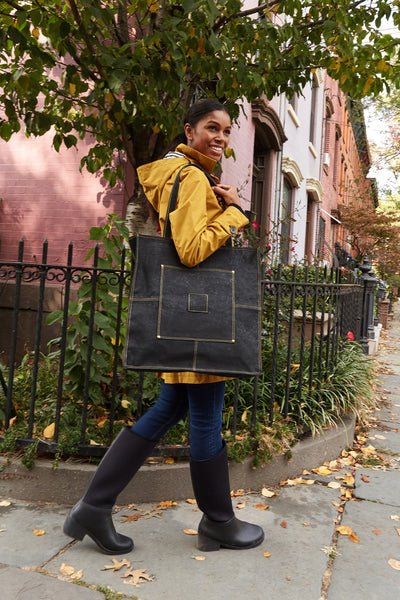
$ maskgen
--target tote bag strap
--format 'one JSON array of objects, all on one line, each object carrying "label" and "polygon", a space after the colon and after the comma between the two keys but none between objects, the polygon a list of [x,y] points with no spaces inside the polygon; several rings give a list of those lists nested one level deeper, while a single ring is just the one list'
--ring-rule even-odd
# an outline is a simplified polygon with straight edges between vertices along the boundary
[{"label": "tote bag strap", "polygon": [[207,171],[200,166],[193,163],[189,163],[181,168],[178,173],[174,181],[170,196],[167,210],[165,220],[164,226],[163,237],[167,237],[171,238],[171,228],[169,216],[171,212],[175,211],[178,194],[180,182],[180,176],[182,171],[188,167],[195,167],[202,171],[206,176],[211,186],[215,186],[216,184],[214,180],[207,172]]}]

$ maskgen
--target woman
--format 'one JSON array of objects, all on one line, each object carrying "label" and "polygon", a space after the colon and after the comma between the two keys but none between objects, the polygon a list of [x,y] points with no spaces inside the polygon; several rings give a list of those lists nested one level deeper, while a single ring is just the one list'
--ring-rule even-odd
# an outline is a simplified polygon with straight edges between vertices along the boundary
[{"label": "woman", "polygon": [[[203,551],[217,550],[221,547],[236,549],[253,548],[264,540],[263,530],[258,526],[241,521],[235,517],[231,500],[226,446],[221,436],[223,403],[226,377],[188,372],[159,374],[163,381],[158,401],[131,427],[123,429],[104,456],[84,496],[72,509],[64,525],[64,533],[80,541],[88,534],[104,553],[121,554],[133,549],[133,540],[115,531],[111,515],[112,508],[117,498],[166,432],[190,412],[190,469],[193,487],[198,506],[203,513],[198,529],[197,547]],[[194,267],[227,242],[231,235],[248,223],[236,187],[220,184],[215,177],[216,185],[211,187],[205,174],[197,168],[189,168],[182,170],[177,207],[170,215],[172,237],[181,262],[188,267]],[[231,129],[231,119],[225,107],[215,100],[208,99],[195,103],[189,110],[184,127],[186,143],[178,145],[175,151],[167,154],[165,158],[138,168],[139,180],[149,201],[158,214],[161,229],[163,229],[171,189],[178,171],[184,166],[191,163],[198,164],[211,174],[228,145]]]}]

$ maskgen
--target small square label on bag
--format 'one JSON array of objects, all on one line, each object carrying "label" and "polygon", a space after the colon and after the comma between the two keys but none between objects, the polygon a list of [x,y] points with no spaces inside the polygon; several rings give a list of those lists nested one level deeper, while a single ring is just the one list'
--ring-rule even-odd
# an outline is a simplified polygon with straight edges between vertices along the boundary
[{"label": "small square label on bag", "polygon": [[188,312],[195,312],[208,313],[208,294],[190,293],[188,295]]}]

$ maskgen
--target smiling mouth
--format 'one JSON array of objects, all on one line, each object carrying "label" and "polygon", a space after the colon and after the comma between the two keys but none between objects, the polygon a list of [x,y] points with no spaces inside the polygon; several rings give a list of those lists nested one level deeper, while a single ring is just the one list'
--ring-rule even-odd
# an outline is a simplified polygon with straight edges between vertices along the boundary
[{"label": "smiling mouth", "polygon": [[218,146],[210,146],[210,149],[216,152],[223,152],[223,148]]}]

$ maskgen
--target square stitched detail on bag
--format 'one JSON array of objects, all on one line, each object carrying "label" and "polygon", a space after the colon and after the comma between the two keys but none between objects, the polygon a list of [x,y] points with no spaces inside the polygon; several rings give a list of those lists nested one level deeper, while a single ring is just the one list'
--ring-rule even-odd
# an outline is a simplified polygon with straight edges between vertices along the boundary
[{"label": "square stitched detail on bag", "polygon": [[190,269],[167,265],[161,265],[160,290],[157,329],[157,338],[164,339],[223,342],[233,344],[235,336],[235,275],[234,271],[219,269]]}]

